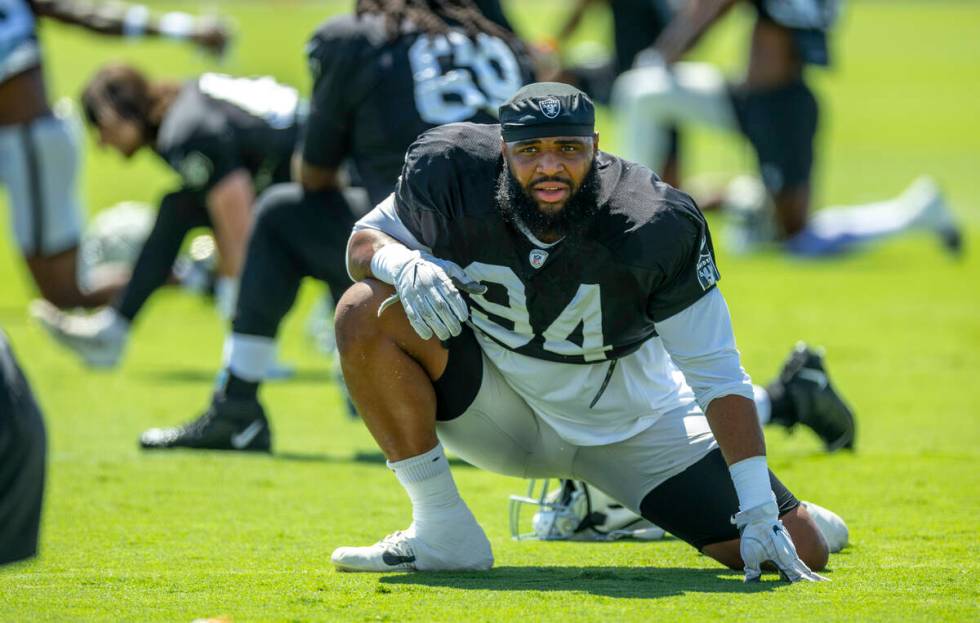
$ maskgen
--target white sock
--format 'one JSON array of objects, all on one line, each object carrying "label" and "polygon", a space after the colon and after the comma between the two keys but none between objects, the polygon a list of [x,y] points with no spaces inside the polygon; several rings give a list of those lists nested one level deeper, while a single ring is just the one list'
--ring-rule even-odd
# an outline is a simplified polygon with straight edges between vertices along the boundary
[{"label": "white sock", "polygon": [[277,349],[275,339],[267,337],[233,333],[225,340],[224,355],[224,367],[228,368],[235,376],[250,382],[259,382],[264,380],[270,368],[275,361]]},{"label": "white sock", "polygon": [[438,442],[435,447],[427,452],[407,459],[387,463],[388,467],[394,471],[396,476],[410,497],[413,507],[413,519],[417,527],[431,521],[444,521],[447,515],[454,515],[461,510],[468,510],[461,498],[453,478],[442,446]]},{"label": "white sock", "polygon": [[237,277],[232,277],[220,276],[216,279],[215,286],[215,301],[216,307],[219,313],[224,319],[229,321],[233,318],[236,307],[239,289],[239,281]]},{"label": "white sock", "polygon": [[753,397],[756,407],[760,426],[765,426],[770,421],[772,408],[771,404],[771,400],[766,389],[758,385],[753,385]]}]

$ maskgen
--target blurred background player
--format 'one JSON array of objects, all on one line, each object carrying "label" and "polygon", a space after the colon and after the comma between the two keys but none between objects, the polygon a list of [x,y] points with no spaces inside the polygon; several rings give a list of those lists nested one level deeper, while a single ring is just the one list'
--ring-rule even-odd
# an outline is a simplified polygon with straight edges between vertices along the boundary
[{"label": "blurred background player", "polygon": [[[595,102],[609,104],[613,83],[620,75],[633,67],[642,53],[653,45],[674,15],[674,6],[679,2],[666,0],[576,0],[554,38],[538,44],[535,49],[551,61],[544,63],[550,68],[539,77],[544,80],[555,80],[572,84],[586,92]],[[593,49],[587,49],[583,60],[573,47],[570,51],[567,44],[581,24],[586,12],[597,7],[608,7],[613,29],[613,54],[610,58]],[[678,140],[676,128],[670,128],[668,152],[662,168],[658,173],[664,181],[676,187],[680,183],[677,158]],[[573,57],[572,62],[560,67],[558,58],[566,58]]]},{"label": "blurred background player", "polygon": [[36,555],[45,478],[46,452],[46,432],[41,412],[2,330],[0,330],[0,565],[29,558]]},{"label": "blurred background player", "polygon": [[82,291],[77,281],[78,249],[83,217],[77,190],[78,144],[67,119],[52,112],[48,102],[40,44],[37,37],[36,18],[43,17],[78,26],[99,34],[134,37],[143,36],[165,37],[189,41],[205,50],[220,54],[230,39],[226,27],[212,19],[196,18],[184,13],[166,13],[155,17],[142,5],[78,3],[60,0],[0,0],[0,174],[0,185],[6,187],[10,199],[12,228],[15,238],[41,296],[59,308],[100,306],[110,302],[124,282],[107,283],[91,291]]},{"label": "blurred background player", "polygon": [[[294,303],[302,278],[309,276],[326,282],[335,297],[351,285],[344,261],[347,240],[355,219],[342,192],[341,164],[350,160],[374,205],[392,193],[409,145],[421,132],[438,125],[459,121],[494,122],[496,108],[532,77],[521,42],[503,25],[490,19],[470,0],[359,0],[355,14],[331,18],[315,32],[307,47],[313,90],[298,183],[272,186],[259,200],[256,222],[248,247],[232,332],[225,345],[226,364],[209,408],[201,417],[183,426],[145,431],[140,440],[144,448],[184,447],[268,452],[272,444],[269,425],[257,396],[259,385],[266,378],[276,352],[275,340],[281,322]],[[502,18],[498,2],[484,3],[489,14]]]},{"label": "blurred background player", "polygon": [[291,158],[300,137],[307,106],[295,89],[277,83],[271,77],[245,78],[209,73],[183,83],[164,80],[152,81],[134,67],[116,64],[100,69],[85,87],[81,101],[88,121],[98,133],[100,143],[129,158],[145,147],[154,151],[181,176],[182,188],[163,196],[154,226],[139,255],[129,282],[111,307],[91,316],[65,314],[50,304],[36,303],[31,310],[58,341],[78,353],[88,365],[100,367],[114,366],[121,357],[130,326],[149,296],[167,281],[184,238],[194,228],[209,227],[215,230],[219,258],[215,291],[219,309],[229,319],[233,311],[252,218],[252,206],[257,195],[270,185],[290,181]]},{"label": "blurred background player", "polygon": [[[960,235],[937,185],[926,177],[915,181],[904,193],[893,199],[867,205],[823,210],[810,218],[813,142],[817,127],[819,103],[806,82],[806,66],[829,66],[828,37],[839,11],[838,0],[799,0],[791,3],[774,0],[745,0],[756,12],[745,79],[730,87],[716,67],[703,63],[676,63],[738,0],[691,0],[679,11],[651,50],[642,53],[642,67],[623,74],[614,85],[613,104],[619,119],[619,142],[624,157],[644,164],[659,172],[664,168],[670,145],[668,127],[673,124],[693,123],[744,134],[756,152],[761,180],[774,208],[775,228],[769,227],[765,219],[758,219],[761,229],[772,231],[790,252],[805,256],[820,256],[844,252],[863,242],[885,238],[910,230],[923,230],[936,233],[947,248],[956,253],[960,247]],[[753,237],[765,239],[767,232]]]}]

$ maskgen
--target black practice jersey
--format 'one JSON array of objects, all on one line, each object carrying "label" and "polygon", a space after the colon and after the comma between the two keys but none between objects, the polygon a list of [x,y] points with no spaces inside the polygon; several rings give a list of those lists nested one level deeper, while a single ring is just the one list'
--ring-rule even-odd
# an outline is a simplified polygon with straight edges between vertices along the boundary
[{"label": "black practice jersey", "polygon": [[474,41],[455,29],[447,36],[428,37],[414,32],[388,42],[384,18],[375,14],[358,17],[349,14],[329,20],[315,34],[307,47],[314,83],[309,122],[303,150],[304,161],[318,167],[335,168],[350,158],[374,204],[391,193],[400,171],[406,149],[421,132],[441,124],[462,121],[494,123],[498,107],[532,77],[529,61],[500,38],[480,34]]},{"label": "black practice jersey", "polygon": [[718,280],[707,223],[690,197],[666,184],[647,168],[600,151],[596,164],[601,181],[600,208],[583,241],[572,246],[535,244],[503,221],[495,204],[495,185],[503,165],[499,126],[462,123],[436,128],[422,135],[409,149],[395,195],[397,216],[418,241],[431,248],[435,256],[452,260],[489,288],[486,294],[471,297],[471,321],[481,331],[504,347],[535,358],[573,363],[584,363],[627,355],[656,333],[656,323],[690,306],[712,288]]},{"label": "black practice jersey", "polygon": [[155,149],[170,166],[180,174],[187,189],[197,191],[209,191],[228,174],[239,169],[247,170],[253,177],[256,192],[261,192],[270,182],[287,180],[290,159],[298,140],[305,106],[295,89],[280,84],[270,77],[245,78],[209,73],[185,84],[165,115],[158,133]]}]

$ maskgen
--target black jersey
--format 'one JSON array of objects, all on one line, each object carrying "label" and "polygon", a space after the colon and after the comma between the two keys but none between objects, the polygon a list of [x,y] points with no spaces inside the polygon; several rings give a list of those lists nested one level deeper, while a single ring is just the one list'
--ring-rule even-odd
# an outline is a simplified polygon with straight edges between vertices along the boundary
[{"label": "black jersey", "polygon": [[278,83],[270,77],[246,78],[209,73],[185,84],[165,115],[158,132],[155,149],[166,162],[180,174],[187,189],[197,191],[209,191],[229,173],[244,168],[252,175],[257,193],[271,183],[288,180],[289,163],[299,137],[304,105],[295,89]]},{"label": "black jersey", "polygon": [[656,324],[689,306],[713,288],[718,279],[708,227],[692,198],[664,183],[647,168],[600,151],[596,164],[601,182],[600,209],[583,240],[570,247],[537,245],[505,223],[495,206],[495,184],[503,165],[499,126],[462,123],[444,126],[425,133],[410,147],[395,195],[397,216],[410,232],[438,257],[452,260],[489,288],[486,294],[471,297],[471,320],[478,329],[503,346],[532,357],[575,364],[628,355],[656,333]]},{"label": "black jersey", "polygon": [[494,123],[497,107],[532,77],[529,61],[519,52],[515,53],[503,39],[482,34],[473,41],[455,29],[447,36],[430,37],[416,33],[404,34],[389,42],[383,16],[372,14],[359,17],[347,15],[328,20],[315,34],[307,47],[314,83],[309,122],[303,151],[304,161],[316,166],[336,168],[349,157],[375,204],[391,193],[403,163],[406,148],[424,131],[440,124],[462,121]]}]

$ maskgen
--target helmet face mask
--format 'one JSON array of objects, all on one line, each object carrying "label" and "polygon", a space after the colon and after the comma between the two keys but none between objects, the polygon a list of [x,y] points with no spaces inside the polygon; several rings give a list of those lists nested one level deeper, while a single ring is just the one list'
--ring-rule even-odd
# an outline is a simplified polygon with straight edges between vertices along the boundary
[{"label": "helmet face mask", "polygon": [[[628,509],[598,489],[582,481],[545,479],[531,479],[528,484],[527,495],[510,495],[510,525],[512,538],[516,540],[565,540],[606,541],[624,538],[634,538],[640,540],[655,540],[664,537],[664,531]],[[530,531],[526,527],[527,514],[523,512],[526,506],[535,507],[530,522]]]}]

